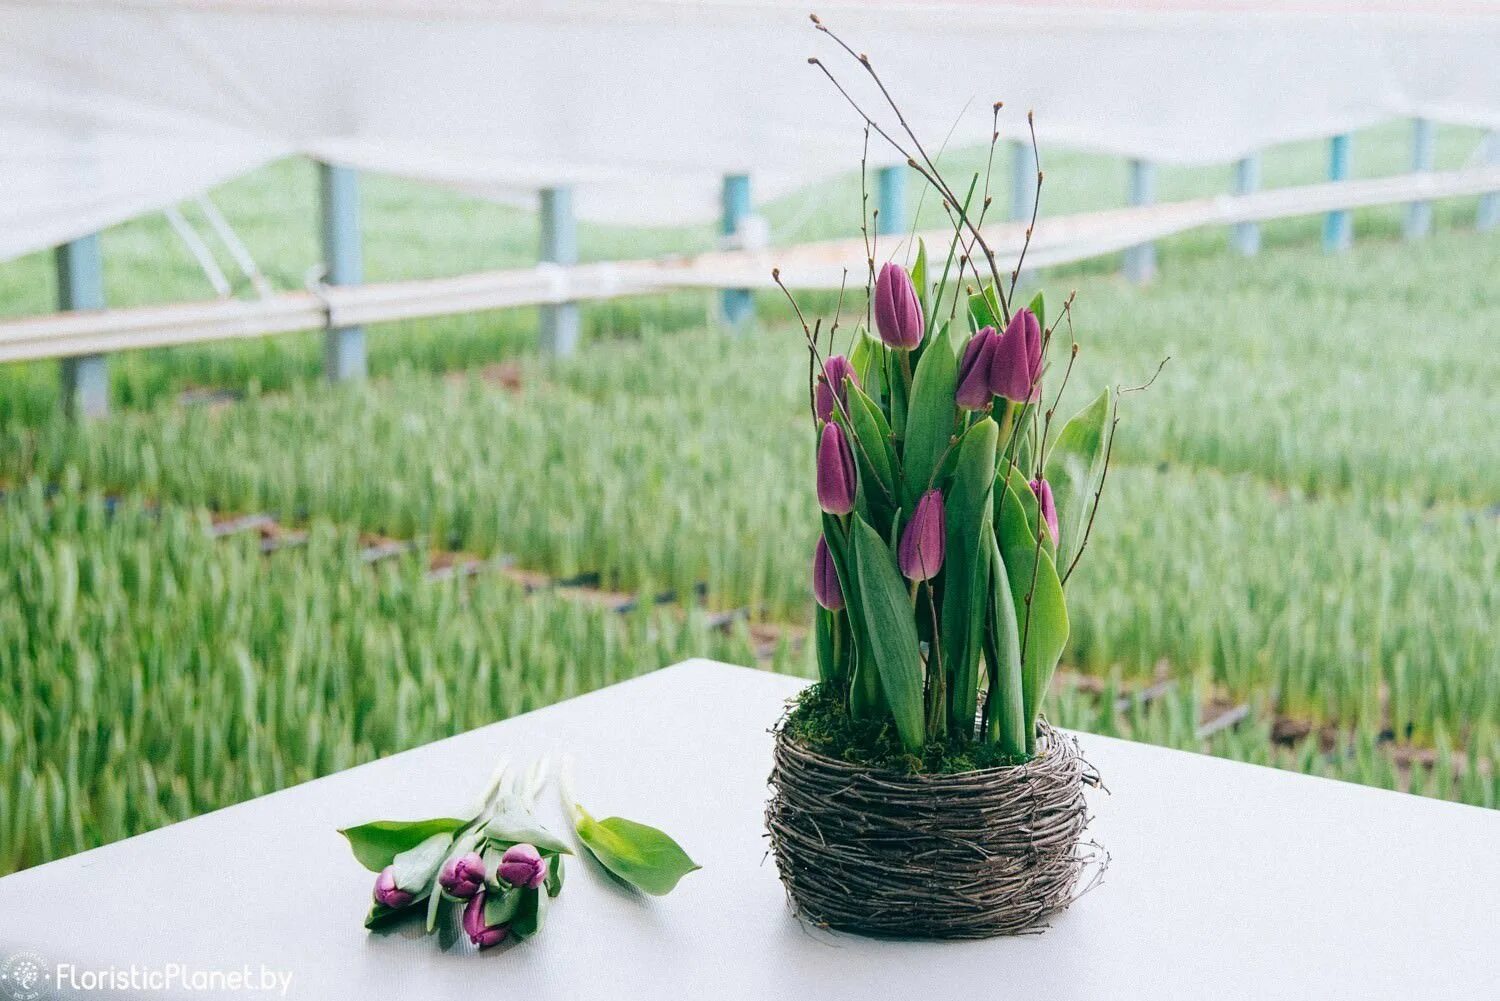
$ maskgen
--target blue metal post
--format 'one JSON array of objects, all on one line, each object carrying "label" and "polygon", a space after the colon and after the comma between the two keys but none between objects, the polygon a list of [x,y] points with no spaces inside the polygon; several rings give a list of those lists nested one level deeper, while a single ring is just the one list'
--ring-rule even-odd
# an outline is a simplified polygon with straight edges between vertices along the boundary
[{"label": "blue metal post", "polygon": [[[1143,160],[1130,160],[1129,172],[1128,203],[1132,206],[1143,206],[1153,204],[1156,199],[1156,168],[1154,164]],[[1156,249],[1154,243],[1144,243],[1128,248],[1125,252],[1123,268],[1124,278],[1135,284],[1143,284],[1153,280],[1156,270]]]},{"label": "blue metal post", "polygon": [[[721,231],[726,236],[736,235],[740,230],[742,222],[751,214],[750,178],[743,174],[728,174],[723,178]],[[733,327],[742,326],[750,317],[754,307],[750,289],[726,289],[721,292],[721,310],[724,321]]]},{"label": "blue metal post", "polygon": [[[1435,129],[1432,121],[1419,118],[1413,120],[1412,144],[1412,172],[1429,172],[1434,168],[1435,156]],[[1420,239],[1430,234],[1433,220],[1433,207],[1431,201],[1418,201],[1407,204],[1403,236],[1408,240]]]},{"label": "blue metal post", "polygon": [[[1342,252],[1352,247],[1352,219],[1348,210],[1335,210],[1328,213],[1325,219],[1323,238],[1324,249],[1328,252]],[[1329,181],[1341,181],[1349,179],[1351,171],[1351,135],[1342,133],[1330,139]]]},{"label": "blue metal post", "polygon": [[[1481,231],[1486,231],[1500,226],[1500,192],[1486,193],[1480,197],[1476,218],[1476,228]],[[1492,165],[1500,165],[1500,132],[1491,131],[1483,138],[1484,150],[1482,162]]]},{"label": "blue metal post", "polygon": [[[573,210],[572,190],[568,186],[543,189],[540,200],[541,234],[540,256],[542,261],[565,265],[576,264],[578,259],[577,227]],[[580,324],[579,305],[575,302],[542,305],[540,315],[540,346],[544,353],[561,357],[575,354],[579,340]]]},{"label": "blue metal post", "polygon": [[[55,248],[59,308],[64,311],[102,309],[105,303],[101,244],[98,234],[91,234]],[[62,394],[65,410],[72,416],[97,417],[107,414],[109,402],[107,358],[101,353],[64,358],[61,365]]]},{"label": "blue metal post", "polygon": [[1010,220],[1015,221],[1029,221],[1035,208],[1038,166],[1034,150],[1029,140],[1010,140],[1012,170]]},{"label": "blue metal post", "polygon": [[[1258,155],[1240,159],[1235,165],[1233,190],[1235,195],[1246,195],[1259,190],[1261,183],[1261,159]],[[1261,238],[1259,223],[1251,222],[1240,222],[1233,226],[1231,232],[1231,246],[1242,256],[1253,256],[1260,250]]]},{"label": "blue metal post", "polygon": [[906,192],[907,166],[901,165],[880,168],[877,172],[877,203],[876,232],[881,235],[903,234],[907,226],[906,203]]},{"label": "blue metal post", "polygon": [[[350,168],[319,163],[321,207],[321,233],[327,283],[331,285],[355,285],[363,281],[362,253],[360,231],[358,173]],[[329,328],[325,335],[325,374],[330,381],[361,379],[366,375],[366,353],[364,331],[360,326]]]}]

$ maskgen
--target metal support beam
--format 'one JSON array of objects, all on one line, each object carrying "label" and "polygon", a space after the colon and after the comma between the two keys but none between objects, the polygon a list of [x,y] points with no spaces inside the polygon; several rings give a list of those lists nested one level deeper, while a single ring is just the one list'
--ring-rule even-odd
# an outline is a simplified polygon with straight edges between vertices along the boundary
[{"label": "metal support beam", "polygon": [[[577,231],[571,187],[556,187],[542,190],[540,198],[540,221],[541,235],[540,258],[544,262],[566,265],[578,263]],[[540,346],[544,353],[560,358],[576,353],[580,332],[580,308],[576,302],[543,305],[540,309]]]},{"label": "metal support beam", "polygon": [[[1412,143],[1412,171],[1419,173],[1432,172],[1435,162],[1435,129],[1432,121],[1419,118],[1413,120]],[[1407,204],[1403,236],[1408,240],[1420,239],[1430,234],[1433,221],[1433,206],[1431,201],[1420,201]]]},{"label": "metal support beam", "polygon": [[902,165],[879,168],[877,172],[877,203],[876,230],[879,235],[892,235],[904,233],[908,225],[906,209],[906,184],[908,168]]},{"label": "metal support beam", "polygon": [[[1131,206],[1142,206],[1154,204],[1156,197],[1156,168],[1154,164],[1143,160],[1131,160],[1129,166],[1128,202]],[[1135,284],[1148,284],[1156,275],[1156,248],[1154,243],[1144,243],[1127,248],[1124,257],[1123,272],[1125,279]]]},{"label": "metal support beam", "polygon": [[[1323,242],[1325,252],[1343,252],[1351,247],[1353,238],[1352,217],[1347,210],[1334,210],[1325,215]],[[1343,181],[1349,179],[1351,172],[1351,135],[1341,134],[1331,138],[1328,177],[1330,181]]]},{"label": "metal support beam", "polygon": [[[102,309],[105,304],[102,253],[99,234],[90,234],[55,249],[59,309],[65,311]],[[65,409],[70,416],[99,417],[108,413],[109,401],[108,368],[106,356],[102,354],[87,354],[62,358],[61,367],[62,395]]]},{"label": "metal support beam", "polygon": [[[749,176],[744,174],[730,174],[723,177],[721,233],[726,237],[739,236],[743,222],[751,215],[751,193]],[[732,288],[721,291],[721,311],[723,320],[733,327],[741,327],[750,317],[753,310],[752,292],[746,288]]]},{"label": "metal support beam", "polygon": [[1011,198],[1010,221],[1029,221],[1036,206],[1038,164],[1030,140],[1010,140],[1009,144],[1011,149]]},{"label": "metal support beam", "polygon": [[[1251,194],[1259,189],[1261,184],[1261,158],[1257,156],[1249,156],[1241,159],[1235,163],[1233,190],[1234,194],[1239,195]],[[1259,252],[1261,241],[1260,225],[1253,222],[1236,223],[1231,229],[1230,240],[1232,248],[1243,256],[1253,256]]]},{"label": "metal support beam", "polygon": [[[1482,232],[1500,227],[1500,192],[1492,192],[1480,196],[1476,219],[1476,228]],[[1500,132],[1492,131],[1486,134],[1483,140],[1483,162],[1490,164],[1500,165]]]},{"label": "metal support beam", "polygon": [[[329,285],[357,285],[363,281],[362,250],[361,246],[358,173],[350,168],[319,163],[322,244],[325,264],[325,279]],[[330,327],[325,333],[325,373],[328,379],[335,382],[365,378],[367,368],[364,328],[360,326]]]}]

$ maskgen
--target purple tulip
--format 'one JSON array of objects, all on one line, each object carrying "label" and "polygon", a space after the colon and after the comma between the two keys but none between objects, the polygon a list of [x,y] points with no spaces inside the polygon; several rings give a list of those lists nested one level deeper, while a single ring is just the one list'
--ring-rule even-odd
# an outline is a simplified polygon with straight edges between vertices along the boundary
[{"label": "purple tulip", "polygon": [[931,580],[941,570],[945,552],[945,509],[941,492],[931,489],[920,498],[900,540],[898,550],[898,562],[903,575],[913,581]]},{"label": "purple tulip", "polygon": [[816,547],[813,565],[813,591],[818,604],[827,610],[836,612],[845,608],[845,602],[837,572],[825,537],[820,536]]},{"label": "purple tulip", "polygon": [[836,515],[844,515],[853,511],[857,484],[856,466],[852,450],[841,426],[830,422],[823,426],[817,457],[817,492],[820,505],[825,512]]},{"label": "purple tulip", "polygon": [[524,843],[513,845],[506,850],[497,868],[499,878],[512,886],[524,888],[537,888],[545,881],[548,871],[548,865],[534,846]]},{"label": "purple tulip", "polygon": [[990,388],[993,394],[1020,403],[1035,401],[1038,396],[1041,365],[1041,333],[1039,321],[1029,309],[1023,307],[1014,314],[1004,333],[1000,335],[992,358],[990,370]]},{"label": "purple tulip", "polygon": [[461,899],[469,899],[483,887],[486,879],[486,870],[482,857],[475,851],[456,858],[450,859],[443,865],[439,875],[439,881],[444,891],[454,897]]},{"label": "purple tulip", "polygon": [[508,935],[509,925],[486,926],[484,922],[484,909],[486,893],[483,889],[473,895],[465,907],[462,920],[463,929],[473,944],[482,950],[502,942]]},{"label": "purple tulip", "polygon": [[966,410],[979,410],[989,405],[994,395],[991,390],[990,373],[993,358],[998,345],[999,335],[993,326],[986,326],[973,335],[966,347],[959,366],[956,402],[959,407]]},{"label": "purple tulip", "polygon": [[924,332],[924,320],[920,303],[908,272],[902,266],[887,262],[881,269],[876,280],[874,298],[874,314],[877,331],[884,343],[897,350],[908,351],[920,345]]},{"label": "purple tulip", "polygon": [[389,909],[399,909],[411,904],[414,898],[412,894],[399,888],[396,883],[393,866],[388,866],[379,874],[375,883],[373,896],[376,903]]},{"label": "purple tulip", "polygon": [[859,385],[858,377],[849,359],[841,355],[835,355],[828,358],[823,366],[823,371],[818,374],[815,386],[815,413],[818,420],[826,422],[831,419],[836,410],[835,398],[840,405],[847,406],[846,379],[853,380],[855,386]]},{"label": "purple tulip", "polygon": [[1037,496],[1042,514],[1047,526],[1054,545],[1059,544],[1059,523],[1053,493],[1050,484],[1045,478],[1032,480],[1030,484],[1033,493]]}]

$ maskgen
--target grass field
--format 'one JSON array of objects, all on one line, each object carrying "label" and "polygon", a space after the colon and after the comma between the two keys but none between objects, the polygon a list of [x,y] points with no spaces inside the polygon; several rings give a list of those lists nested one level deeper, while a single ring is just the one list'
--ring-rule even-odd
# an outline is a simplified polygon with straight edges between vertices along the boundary
[{"label": "grass field", "polygon": [[[604,587],[645,594],[705,586],[705,604],[774,625],[806,621],[815,502],[806,484],[805,358],[782,305],[763,300],[760,328],[735,339],[703,327],[704,295],[590,306],[589,340],[578,359],[551,362],[532,353],[533,318],[522,311],[395,326],[372,335],[373,381],[331,389],[318,381],[316,335],[135,354],[114,365],[117,415],[81,426],[57,419],[52,366],[0,369],[1,574],[13,596],[0,606],[0,873],[475,725],[700,652],[748,663],[755,654],[746,630],[714,631],[693,608],[619,614],[482,576],[470,584],[425,581],[426,548],[509,555],[525,568],[561,577],[596,570]],[[1323,256],[1312,219],[1269,228],[1267,252],[1249,261],[1223,253],[1223,233],[1192,234],[1163,244],[1161,280],[1144,290],[1119,283],[1104,260],[1046,276],[1049,289],[1077,288],[1081,356],[1071,404],[1108,382],[1137,383],[1172,356],[1150,393],[1129,398],[1097,537],[1077,579],[1068,677],[1052,707],[1062,724],[1493,806],[1500,800],[1500,412],[1499,296],[1500,236],[1472,232],[1472,202],[1439,205],[1439,235],[1416,245],[1395,241],[1399,210],[1359,214],[1353,253]],[[376,178],[367,187],[370,278],[407,277],[525,261],[536,233],[530,216]],[[296,284],[312,259],[310,168],[289,162],[230,186],[218,199],[282,284]],[[192,263],[157,253],[171,238],[146,220],[106,236],[115,302],[195,295]],[[244,540],[210,538],[207,512],[266,512],[312,530],[309,545],[266,557]],[[1049,199],[1073,209],[1108,204],[1123,187],[1123,168],[1086,156],[1058,156]],[[817,209],[770,206],[779,230],[810,238],[847,230],[858,185],[845,178],[821,190]],[[0,313],[47,308],[46,261],[36,256],[0,266]],[[707,232],[587,231],[589,256],[620,256],[708,241]],[[1355,150],[1369,173],[1400,169],[1405,132],[1395,127],[1361,135]],[[1267,162],[1268,184],[1311,179],[1320,170],[1317,147],[1280,149]],[[357,558],[361,533],[419,540],[420,551],[371,568]],[[1169,171],[1163,198],[1224,188],[1225,171]],[[175,393],[190,385],[228,386],[247,397],[225,407],[178,404]],[[1168,695],[1116,712],[1115,697],[1166,674],[1178,682]],[[1218,707],[1249,706],[1243,723],[1201,740],[1196,727]],[[1445,130],[1439,165],[1461,162],[1473,135]],[[782,646],[774,667],[805,672],[807,657]]]}]

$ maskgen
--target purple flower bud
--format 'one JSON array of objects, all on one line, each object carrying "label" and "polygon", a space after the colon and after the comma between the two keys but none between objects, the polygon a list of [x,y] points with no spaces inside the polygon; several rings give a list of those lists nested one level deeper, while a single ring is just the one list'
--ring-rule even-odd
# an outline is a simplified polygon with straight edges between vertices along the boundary
[{"label": "purple flower bud", "polygon": [[828,358],[823,366],[823,371],[818,374],[815,386],[815,413],[818,420],[825,422],[831,419],[836,409],[835,397],[839,404],[847,405],[846,379],[853,380],[855,386],[859,385],[858,377],[850,361],[843,355],[835,355]]},{"label": "purple flower bud", "polygon": [[1014,314],[1004,333],[1000,335],[992,359],[990,370],[990,388],[993,394],[1020,403],[1033,401],[1038,397],[1041,362],[1041,334],[1039,321],[1029,309],[1023,307]]},{"label": "purple flower bud", "polygon": [[994,395],[991,390],[990,371],[1000,337],[994,327],[986,326],[977,332],[969,341],[959,365],[956,404],[964,410],[979,410],[989,405]]},{"label": "purple flower bud", "polygon": [[1054,545],[1059,544],[1059,525],[1055,502],[1051,486],[1045,478],[1032,480],[1030,484],[1033,493],[1037,496],[1042,515],[1048,529]]},{"label": "purple flower bud", "polygon": [[880,337],[889,346],[898,350],[911,350],[920,344],[924,331],[924,319],[914,286],[908,273],[902,266],[887,262],[880,270],[875,284],[874,305],[875,324]]},{"label": "purple flower bud", "polygon": [[945,552],[945,509],[941,492],[931,489],[920,498],[900,540],[898,550],[898,562],[903,575],[913,581],[929,580],[941,570]]},{"label": "purple flower bud", "polygon": [[498,944],[506,938],[508,933],[508,925],[486,926],[484,922],[484,910],[486,893],[483,889],[473,895],[465,907],[462,920],[463,929],[474,945],[482,949]]},{"label": "purple flower bud", "polygon": [[817,494],[822,511],[836,515],[844,515],[853,511],[857,484],[857,476],[853,453],[842,427],[830,422],[823,426],[817,457]]},{"label": "purple flower bud", "polygon": [[413,900],[413,895],[397,887],[393,866],[388,866],[379,874],[375,883],[373,896],[375,901],[382,906],[391,909],[398,909],[408,906]]},{"label": "purple flower bud", "polygon": [[846,606],[837,572],[825,537],[820,536],[816,547],[813,565],[813,588],[816,601],[825,609],[836,612],[841,610]]},{"label": "purple flower bud", "polygon": [[443,865],[439,875],[439,881],[444,891],[456,898],[467,899],[483,888],[486,877],[486,870],[482,857],[475,851],[456,858],[450,859]]},{"label": "purple flower bud", "polygon": [[499,878],[512,886],[524,888],[537,888],[545,881],[548,871],[547,861],[541,857],[537,849],[529,844],[522,843],[513,845],[506,850],[497,868]]}]

